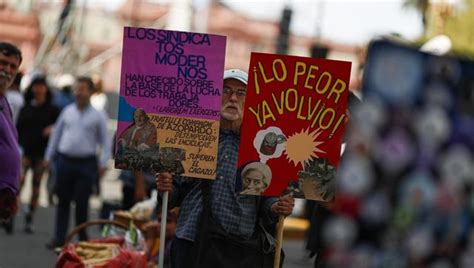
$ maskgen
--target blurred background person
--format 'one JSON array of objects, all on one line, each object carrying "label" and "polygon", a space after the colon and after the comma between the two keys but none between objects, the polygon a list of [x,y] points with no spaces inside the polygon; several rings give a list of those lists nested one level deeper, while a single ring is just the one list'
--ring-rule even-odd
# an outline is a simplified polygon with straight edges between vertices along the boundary
[{"label": "blurred background person", "polygon": [[[110,155],[110,140],[108,136],[106,119],[103,113],[96,110],[90,105],[90,98],[94,89],[92,80],[88,77],[77,77],[74,89],[76,102],[66,107],[61,113],[47,147],[44,163],[46,167],[54,155],[56,155],[56,192],[58,196],[58,203],[55,222],[54,237],[46,246],[51,249],[62,246],[69,226],[69,214],[71,201],[75,202],[75,216],[76,226],[88,220],[89,199],[92,192],[92,188],[97,178],[104,175]],[[87,240],[87,235],[84,229],[79,234],[79,240]],[[100,161],[97,153],[100,147]]]},{"label": "blurred background person", "polygon": [[[75,99],[72,88],[76,79],[70,74],[62,74],[58,79],[56,83],[57,87],[53,93],[53,98],[52,103],[55,107],[61,111],[68,105],[74,103]],[[49,205],[54,205],[55,187],[56,178],[55,169],[55,156],[49,161],[48,172],[47,185],[48,201]]]},{"label": "blurred background person", "polygon": [[25,94],[25,105],[20,112],[17,124],[17,128],[19,135],[19,143],[23,150],[21,184],[21,188],[23,188],[28,171],[32,170],[32,189],[29,206],[25,212],[25,222],[24,231],[28,233],[32,233],[33,229],[32,225],[33,221],[33,216],[37,206],[39,196],[41,181],[45,170],[43,164],[43,159],[48,142],[50,136],[55,122],[59,114],[59,110],[52,105],[52,93],[47,82],[46,76],[37,76],[32,81]]},{"label": "blurred background person", "polygon": [[[9,104],[12,113],[13,123],[16,124],[17,122],[20,111],[24,104],[24,98],[20,90],[20,84],[23,76],[21,72],[18,72],[14,79],[13,83],[7,90],[5,96]],[[5,225],[7,232],[9,233],[13,232],[13,228],[14,216]],[[22,154],[22,150],[20,147],[20,154]]]},{"label": "blurred background person", "polygon": [[7,233],[12,233],[11,217],[16,213],[17,207],[17,197],[19,190],[20,166],[21,162],[20,151],[17,141],[18,134],[13,121],[13,116],[8,102],[5,96],[8,88],[12,84],[19,69],[22,59],[22,53],[17,47],[9,43],[0,42],[0,164],[0,222],[7,220],[5,227]]}]

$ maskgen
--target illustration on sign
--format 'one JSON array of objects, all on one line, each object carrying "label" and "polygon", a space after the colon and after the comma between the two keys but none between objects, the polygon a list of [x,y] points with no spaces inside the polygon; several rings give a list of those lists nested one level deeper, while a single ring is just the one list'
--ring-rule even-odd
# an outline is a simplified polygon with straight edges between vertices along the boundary
[{"label": "illustration on sign", "polygon": [[295,197],[316,200],[329,201],[334,198],[336,169],[339,162],[342,137],[347,119],[346,111],[351,62],[338,61],[259,53],[252,53],[249,72],[249,82],[245,106],[238,164],[242,181],[241,194],[276,196],[290,193]]}]

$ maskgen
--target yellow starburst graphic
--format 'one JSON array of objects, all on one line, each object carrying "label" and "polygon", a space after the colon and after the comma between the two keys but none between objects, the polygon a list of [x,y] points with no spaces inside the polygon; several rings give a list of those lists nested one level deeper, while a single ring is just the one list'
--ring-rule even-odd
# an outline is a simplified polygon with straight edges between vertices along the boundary
[{"label": "yellow starburst graphic", "polygon": [[325,142],[317,141],[318,136],[323,132],[319,128],[310,133],[309,128],[307,129],[289,136],[286,142],[286,148],[285,152],[287,159],[291,161],[296,167],[299,163],[303,164],[310,161],[312,157],[319,158],[317,154],[320,153],[327,153],[317,147]]}]

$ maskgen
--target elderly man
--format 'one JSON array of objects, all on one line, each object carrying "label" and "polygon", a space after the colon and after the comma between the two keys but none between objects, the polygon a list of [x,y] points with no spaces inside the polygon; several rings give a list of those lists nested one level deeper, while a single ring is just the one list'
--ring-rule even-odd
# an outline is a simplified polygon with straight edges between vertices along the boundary
[{"label": "elderly man", "polygon": [[[209,233],[204,234],[208,237],[203,237],[203,233],[198,231],[206,223],[199,225],[201,218],[206,218],[204,211],[208,212],[219,227],[226,235],[237,237],[243,241],[250,239],[254,233],[259,216],[274,223],[280,215],[287,216],[291,214],[295,202],[292,197],[271,198],[262,198],[258,196],[238,195],[235,188],[238,172],[236,168],[240,138],[240,130],[242,122],[244,105],[247,88],[248,76],[245,72],[235,69],[225,71],[224,78],[218,151],[218,165],[215,181],[209,183],[205,181],[180,177],[174,177],[168,172],[158,173],[156,180],[157,189],[160,193],[169,192],[171,206],[180,206],[180,213],[175,238],[172,244],[172,267],[177,268],[199,266],[195,247],[202,241],[209,239]],[[224,257],[216,266],[221,267],[241,267],[240,263],[227,263]],[[204,194],[204,199],[210,201],[210,206],[203,209],[203,194],[205,187],[200,184],[208,185],[208,194]]]},{"label": "elderly man", "polygon": [[[19,147],[17,141],[18,135],[13,121],[12,112],[5,96],[7,90],[13,82],[18,71],[22,60],[21,51],[16,47],[10,43],[0,42],[0,164],[0,220],[8,219],[13,216],[17,209],[16,197],[19,191],[20,165],[21,161]],[[7,228],[7,232],[11,233],[11,228]]]}]

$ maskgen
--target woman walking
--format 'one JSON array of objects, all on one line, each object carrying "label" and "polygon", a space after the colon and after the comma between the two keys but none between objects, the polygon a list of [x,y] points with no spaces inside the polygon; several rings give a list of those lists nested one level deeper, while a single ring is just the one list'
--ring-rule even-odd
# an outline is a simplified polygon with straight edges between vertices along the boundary
[{"label": "woman walking", "polygon": [[38,76],[32,81],[25,94],[25,105],[20,112],[17,125],[20,146],[23,148],[21,186],[23,186],[28,170],[31,169],[33,173],[32,180],[32,192],[29,206],[25,216],[25,232],[29,233],[33,232],[32,224],[33,220],[33,215],[38,203],[40,185],[44,170],[43,163],[43,159],[48,140],[52,130],[53,125],[59,114],[59,110],[52,105],[52,94],[47,83],[46,77],[42,76]]}]

